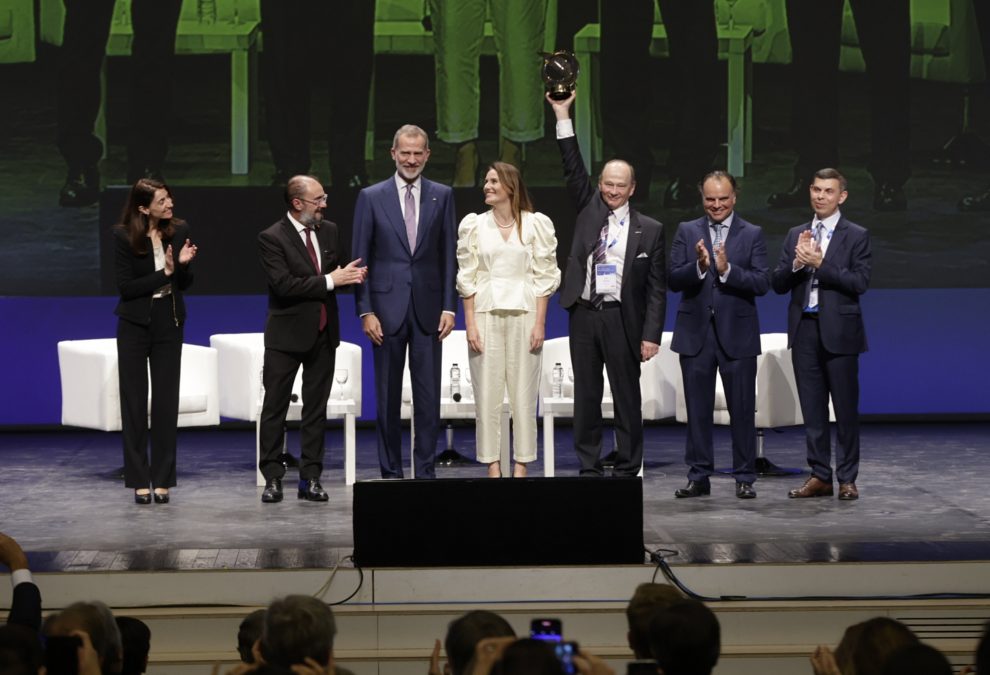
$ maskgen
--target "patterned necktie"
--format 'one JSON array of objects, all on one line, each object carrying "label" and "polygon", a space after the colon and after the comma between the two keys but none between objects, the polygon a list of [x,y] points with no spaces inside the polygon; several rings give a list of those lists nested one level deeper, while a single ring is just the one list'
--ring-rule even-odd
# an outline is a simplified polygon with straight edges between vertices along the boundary
[{"label": "patterned necktie", "polygon": [[405,212],[404,217],[406,232],[411,253],[415,250],[417,228],[416,219],[416,209],[415,202],[412,190],[414,186],[411,184],[406,185],[405,206]]},{"label": "patterned necktie", "polygon": [[713,249],[716,249],[720,247],[722,242],[721,231],[722,231],[723,223],[715,223],[713,222],[712,226],[714,230]]},{"label": "patterned necktie", "polygon": [[[817,294],[814,298],[815,302],[814,306],[811,305],[812,299],[812,292],[817,291],[819,284],[815,274],[815,269],[811,267],[810,276],[805,301],[805,308],[817,310],[818,303],[817,300]],[[824,227],[820,220],[813,229],[813,239],[816,249],[820,249]]]},{"label": "patterned necktie", "polygon": [[[309,227],[305,228],[306,234],[306,245],[308,253],[315,271],[318,275],[321,272],[313,240],[313,229]],[[327,324],[327,314],[325,304],[321,303],[320,308],[320,314],[319,331],[323,331]]]},{"label": "patterned necktie", "polygon": [[608,246],[609,222],[607,218],[600,232],[597,244],[592,257],[591,279],[589,288],[590,292],[589,300],[596,309],[601,309],[604,302],[604,295],[597,293],[596,288],[596,265],[605,263]]}]

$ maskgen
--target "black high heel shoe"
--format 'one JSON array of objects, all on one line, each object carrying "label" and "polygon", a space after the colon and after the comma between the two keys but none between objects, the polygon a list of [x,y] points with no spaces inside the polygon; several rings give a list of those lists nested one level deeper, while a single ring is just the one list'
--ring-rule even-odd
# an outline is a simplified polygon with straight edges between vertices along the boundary
[{"label": "black high heel shoe", "polygon": [[154,492],[153,495],[155,504],[165,504],[169,503],[169,493],[167,492],[162,493]]},{"label": "black high heel shoe", "polygon": [[152,496],[150,492],[141,494],[135,491],[134,496],[135,503],[138,504],[145,505],[150,504],[152,500]]}]

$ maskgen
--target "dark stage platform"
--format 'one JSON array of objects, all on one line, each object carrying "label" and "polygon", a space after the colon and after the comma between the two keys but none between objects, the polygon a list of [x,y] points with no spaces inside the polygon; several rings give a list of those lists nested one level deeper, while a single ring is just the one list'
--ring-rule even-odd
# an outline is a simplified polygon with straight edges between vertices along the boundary
[{"label": "dark stage platform", "polygon": [[[180,430],[179,484],[169,505],[139,506],[111,471],[121,464],[118,434],[79,431],[7,432],[0,435],[0,529],[19,539],[37,571],[306,568],[330,566],[352,553],[352,489],[343,485],[341,430],[328,430],[329,465],[323,477],[330,504],[298,502],[290,490],[284,504],[264,505],[254,484],[254,430],[240,429]],[[984,477],[990,473],[990,423],[865,424],[859,502],[840,502],[834,499],[789,500],[786,492],[806,477],[764,478],[756,483],[757,500],[736,500],[731,476],[716,476],[712,496],[678,501],[672,494],[686,480],[682,462],[684,427],[672,423],[647,427],[643,517],[645,546],[676,551],[671,563],[760,563],[990,560],[990,498]],[[767,433],[766,452],[771,460],[785,466],[803,466],[803,431],[798,427]],[[378,477],[373,431],[361,429],[358,441],[358,480]],[[577,474],[568,427],[557,431],[557,473],[563,477]],[[484,466],[471,464],[439,468],[439,479],[484,476]],[[466,456],[473,456],[473,427],[458,427],[454,443]],[[726,461],[729,455],[728,431],[717,429],[717,460]],[[451,503],[423,527],[441,528],[459,504]],[[535,511],[526,527],[549,527]],[[297,448],[297,439],[290,434],[290,448]],[[531,475],[541,475],[537,461]]]}]

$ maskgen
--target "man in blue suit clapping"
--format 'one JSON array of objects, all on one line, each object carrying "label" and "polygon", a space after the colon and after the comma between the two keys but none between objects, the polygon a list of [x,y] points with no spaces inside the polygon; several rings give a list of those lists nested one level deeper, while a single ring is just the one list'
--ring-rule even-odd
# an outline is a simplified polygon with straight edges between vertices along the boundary
[{"label": "man in blue suit clapping", "polygon": [[768,292],[770,285],[766,246],[761,228],[745,221],[735,213],[736,183],[734,177],[723,171],[712,171],[701,182],[701,196],[706,216],[679,225],[671,249],[669,288],[682,293],[671,347],[680,357],[688,420],[685,460],[689,468],[687,486],[674,492],[679,499],[710,494],[709,476],[714,472],[713,447],[713,418],[717,372],[721,375],[730,417],[736,497],[747,499],[757,497],[754,489],[756,448],[755,413],[756,356],[761,353],[760,332],[755,298]]}]

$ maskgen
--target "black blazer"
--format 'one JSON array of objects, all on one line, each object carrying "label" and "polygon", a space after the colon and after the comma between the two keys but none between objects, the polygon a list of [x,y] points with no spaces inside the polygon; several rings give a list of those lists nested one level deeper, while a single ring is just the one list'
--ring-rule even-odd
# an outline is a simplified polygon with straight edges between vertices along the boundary
[{"label": "black blazer", "polygon": [[[660,344],[665,320],[666,294],[665,260],[663,226],[657,221],[630,208],[630,222],[621,283],[621,315],[626,331],[629,346],[636,360],[640,360],[642,340]],[[568,191],[578,213],[574,229],[573,240],[562,282],[559,302],[564,308],[570,310],[581,296],[586,282],[587,262],[597,243],[602,226],[607,220],[610,210],[591,183],[580,154],[576,137],[558,139]]]},{"label": "black blazer", "polygon": [[[872,257],[869,231],[841,216],[830,241],[821,265],[815,274],[819,282],[818,298],[820,334],[823,346],[831,353],[851,355],[866,352],[868,347],[859,298],[869,287]],[[772,275],[772,285],[777,294],[792,293],[788,309],[788,347],[792,346],[803,309],[809,281],[811,277],[809,268],[793,271],[796,245],[801,232],[812,227],[810,222],[790,229],[785,239],[778,264]]]},{"label": "black blazer", "polygon": [[268,314],[265,330],[265,347],[287,352],[306,352],[314,345],[319,332],[320,306],[326,307],[328,333],[335,348],[339,343],[339,320],[335,291],[327,291],[325,276],[339,266],[339,244],[337,226],[332,222],[323,220],[315,232],[322,273],[317,274],[306,247],[291,221],[286,216],[260,233],[258,237],[260,260],[266,275],[268,287]]},{"label": "black blazer", "polygon": [[[182,292],[190,286],[193,280],[191,265],[175,265],[175,271],[169,278],[163,270],[155,270],[153,251],[149,240],[147,252],[141,255],[135,254],[131,248],[126,231],[119,226],[113,229],[115,249],[115,276],[120,298],[114,313],[119,317],[140,325],[150,325],[152,295],[165,284],[171,284],[174,318],[179,326],[184,323],[186,312]],[[171,245],[176,259],[182,246],[189,237],[189,226],[184,223],[174,224],[174,235],[170,238],[162,237],[163,249]]]}]

